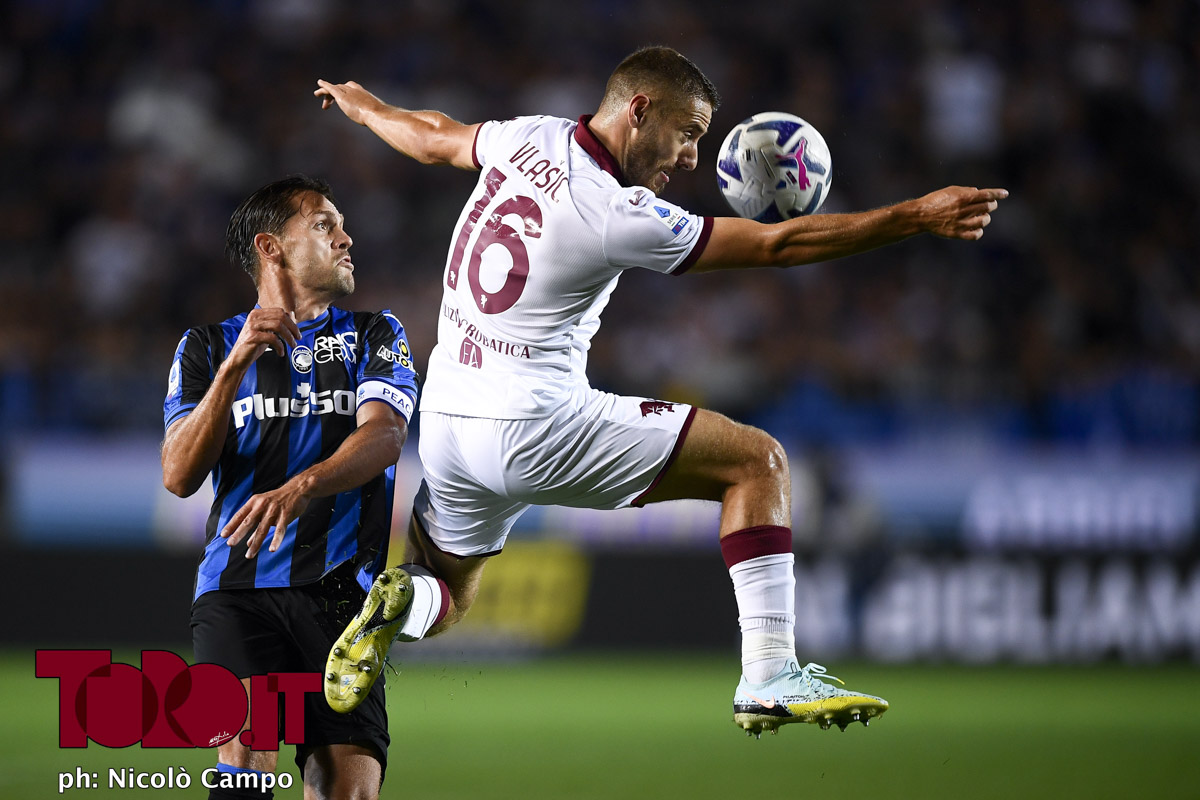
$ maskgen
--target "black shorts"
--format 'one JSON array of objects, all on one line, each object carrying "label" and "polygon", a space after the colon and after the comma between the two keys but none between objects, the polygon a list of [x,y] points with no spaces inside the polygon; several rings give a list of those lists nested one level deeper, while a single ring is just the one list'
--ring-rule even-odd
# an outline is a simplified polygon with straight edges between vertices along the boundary
[{"label": "black shorts", "polygon": [[[338,568],[314,584],[284,588],[217,590],[202,594],[192,606],[191,623],[195,662],[219,664],[242,678],[276,672],[324,672],[330,648],[362,606],[366,595],[355,579],[350,564]],[[303,777],[305,761],[313,748],[331,744],[355,744],[375,750],[382,769],[386,770],[389,737],[385,698],[385,676],[381,674],[360,706],[348,715],[330,709],[322,693],[306,693],[304,745],[297,745],[295,760]],[[280,734],[282,738],[283,721],[281,708]]]}]

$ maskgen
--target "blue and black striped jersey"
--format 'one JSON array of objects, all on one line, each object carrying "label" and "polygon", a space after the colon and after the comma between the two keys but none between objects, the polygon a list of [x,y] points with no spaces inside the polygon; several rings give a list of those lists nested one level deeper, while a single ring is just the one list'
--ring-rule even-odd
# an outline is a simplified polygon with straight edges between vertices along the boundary
[{"label": "blue and black striped jersey", "polygon": [[[290,524],[281,547],[273,553],[264,545],[254,559],[245,559],[246,541],[231,547],[217,534],[252,495],[277,488],[294,475],[329,457],[356,428],[356,409],[365,402],[382,401],[409,420],[417,394],[417,378],[402,324],[389,312],[351,312],[332,307],[316,319],[299,323],[301,338],[284,358],[269,349],[251,365],[239,386],[231,411],[227,436],[213,478],[215,497],[206,527],[206,540],[193,598],[215,589],[284,587],[311,583],[347,560],[359,565],[358,578],[366,589],[386,560],[394,489],[395,465],[355,490],[313,500],[305,512]],[[219,367],[239,335],[248,314],[242,314],[221,323],[190,329],[179,343],[172,366],[164,409],[165,427],[186,416],[204,397]]]}]

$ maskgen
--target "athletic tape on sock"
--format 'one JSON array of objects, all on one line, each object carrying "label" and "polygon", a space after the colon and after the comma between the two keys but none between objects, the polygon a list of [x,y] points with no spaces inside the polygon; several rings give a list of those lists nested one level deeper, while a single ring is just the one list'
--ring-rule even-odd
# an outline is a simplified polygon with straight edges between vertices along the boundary
[{"label": "athletic tape on sock", "polygon": [[773,632],[748,632],[742,634],[742,655],[743,663],[747,664],[759,661],[778,659],[790,659],[795,657],[795,640],[793,631],[777,631]]},{"label": "athletic tape on sock", "polygon": [[789,552],[762,555],[735,563],[729,570],[739,610],[739,622],[742,633],[742,658],[743,672],[748,680],[757,683],[767,680],[779,672],[789,660],[795,658],[795,589],[794,554]]},{"label": "athletic tape on sock", "polygon": [[428,630],[445,616],[449,602],[449,594],[445,583],[435,576],[428,570],[414,564],[406,564],[401,567],[407,572],[412,580],[414,593],[407,617],[400,629],[398,639],[402,641],[416,641],[424,637]]}]

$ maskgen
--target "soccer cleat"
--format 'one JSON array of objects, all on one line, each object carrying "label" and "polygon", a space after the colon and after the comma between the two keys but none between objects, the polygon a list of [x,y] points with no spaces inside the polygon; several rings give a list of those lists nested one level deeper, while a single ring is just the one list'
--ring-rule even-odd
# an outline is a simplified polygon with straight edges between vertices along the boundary
[{"label": "soccer cleat", "polygon": [[360,704],[379,675],[388,652],[407,616],[413,598],[413,585],[409,574],[399,567],[393,567],[380,574],[375,580],[359,613],[348,625],[331,649],[328,659],[324,689],[327,702],[336,712],[349,713]]},{"label": "soccer cleat", "polygon": [[795,722],[816,723],[825,731],[835,724],[843,730],[851,721],[861,721],[865,727],[872,718],[882,715],[890,705],[882,698],[844,690],[822,679],[841,680],[828,674],[822,665],[811,663],[801,669],[796,661],[790,661],[781,673],[765,683],[751,684],[743,676],[736,690],[734,700],[734,722],[749,734],[760,736],[765,729],[775,733],[781,725]]}]

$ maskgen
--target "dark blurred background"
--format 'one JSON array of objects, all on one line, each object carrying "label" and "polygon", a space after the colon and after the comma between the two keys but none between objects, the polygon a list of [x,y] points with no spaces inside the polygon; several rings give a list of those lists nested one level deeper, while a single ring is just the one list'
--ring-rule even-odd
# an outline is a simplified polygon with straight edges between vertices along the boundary
[{"label": "dark blurred background", "polygon": [[[188,583],[205,504],[166,497],[156,479],[162,401],[172,352],[187,327],[228,317],[254,302],[250,280],[222,259],[225,221],[237,203],[259,185],[294,171],[328,178],[353,236],[359,288],[349,307],[391,307],[404,322],[421,368],[433,343],[448,236],[476,175],[416,165],[311,97],[316,78],[359,81],[390,103],[444,111],[465,122],[539,112],[574,117],[594,110],[611,68],[632,49],[657,42],[679,48],[711,76],[724,97],[694,174],[673,180],[668,198],[698,213],[728,214],[715,185],[716,150],[726,130],[756,111],[786,110],[812,121],[831,145],[835,178],[825,211],[850,211],[892,203],[953,182],[1011,190],[980,244],[922,238],[843,261],[778,271],[668,278],[631,270],[609,306],[589,364],[596,387],[701,404],[769,429],[792,453],[803,586],[847,623],[798,631],[812,647],[902,658],[976,653],[980,614],[1000,631],[984,642],[997,658],[1200,656],[1200,572],[1195,567],[1200,438],[1200,8],[1194,0],[971,3],[905,0],[884,3],[609,1],[336,3],[331,0],[11,1],[0,7],[0,140],[4,180],[0,181],[0,441],[7,544],[11,557],[43,564],[44,548],[86,548],[78,559],[147,557],[146,573],[172,557]],[[577,547],[599,587],[613,558],[623,570],[714,559],[715,515],[687,507],[601,517],[549,511],[529,514],[514,541]],[[396,504],[402,520],[419,472],[409,445]],[[1153,646],[1121,638],[1144,617],[1161,634]],[[588,610],[581,638],[608,643]],[[1040,645],[1026,643],[1031,619],[1047,625]],[[183,632],[184,616],[162,618]]]}]

